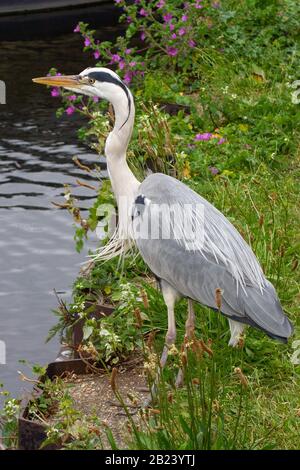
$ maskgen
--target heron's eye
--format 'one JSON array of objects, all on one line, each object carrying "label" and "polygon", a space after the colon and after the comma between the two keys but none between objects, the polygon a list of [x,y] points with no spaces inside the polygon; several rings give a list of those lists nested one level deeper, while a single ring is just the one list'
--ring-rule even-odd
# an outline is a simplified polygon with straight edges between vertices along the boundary
[{"label": "heron's eye", "polygon": [[95,79],[89,78],[88,79],[89,84],[93,85],[95,83]]}]

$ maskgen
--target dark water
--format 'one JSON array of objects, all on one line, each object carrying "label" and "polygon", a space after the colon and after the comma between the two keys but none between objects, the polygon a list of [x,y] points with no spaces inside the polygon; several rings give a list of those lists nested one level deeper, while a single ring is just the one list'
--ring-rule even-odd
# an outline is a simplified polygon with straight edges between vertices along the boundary
[{"label": "dark water", "polygon": [[[46,88],[33,84],[30,78],[46,74],[51,66],[55,66],[64,73],[76,73],[95,63],[91,57],[81,52],[82,41],[75,33],[51,40],[28,42],[0,43],[0,80],[5,81],[7,88],[7,105],[0,105],[0,339],[6,343],[7,365],[0,365],[0,380],[14,395],[27,387],[18,378],[17,370],[25,367],[17,362],[22,359],[44,364],[55,358],[58,348],[56,341],[45,344],[45,338],[55,319],[51,311],[56,305],[53,289],[64,292],[65,299],[70,296],[72,283],[87,252],[77,254],[74,249],[72,221],[67,213],[54,208],[50,201],[63,201],[63,183],[69,183],[83,208],[91,204],[93,194],[90,190],[76,187],[75,182],[76,177],[89,182],[88,177],[72,163],[72,156],[77,155],[83,163],[99,162],[99,157],[88,148],[78,144],[76,130],[80,123],[74,116],[57,120],[54,112],[60,100],[51,97]],[[101,35],[106,39],[115,34],[108,28],[103,28]],[[90,240],[89,247],[95,247],[97,240]]]}]

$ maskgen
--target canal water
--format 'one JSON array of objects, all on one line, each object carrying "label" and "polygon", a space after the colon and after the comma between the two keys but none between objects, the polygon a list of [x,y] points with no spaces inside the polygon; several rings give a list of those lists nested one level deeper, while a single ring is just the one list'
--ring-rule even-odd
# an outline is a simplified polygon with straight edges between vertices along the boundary
[{"label": "canal water", "polygon": [[[43,365],[54,359],[59,347],[55,340],[45,345],[48,330],[55,322],[55,315],[50,311],[58,305],[52,289],[59,291],[64,299],[70,298],[72,284],[88,251],[77,254],[74,246],[72,221],[67,212],[55,208],[50,202],[63,202],[63,184],[71,184],[74,193],[80,201],[81,209],[89,206],[94,193],[88,189],[76,187],[75,178],[88,182],[92,182],[72,161],[72,156],[78,156],[83,163],[92,164],[102,160],[93,151],[77,142],[76,131],[82,123],[76,116],[66,116],[58,120],[54,114],[60,100],[51,97],[48,90],[31,82],[32,77],[45,75],[52,65],[64,73],[77,73],[94,63],[92,56],[82,52],[82,38],[72,33],[54,39],[18,42],[0,42],[0,79],[6,83],[7,93],[6,105],[0,105],[0,341],[5,342],[6,350],[6,365],[0,365],[0,383],[15,396],[29,387],[20,381],[17,370],[27,371],[19,361],[23,359]],[[100,39],[112,38],[116,30],[109,28],[102,28]],[[89,247],[96,248],[96,239],[89,240]]]}]

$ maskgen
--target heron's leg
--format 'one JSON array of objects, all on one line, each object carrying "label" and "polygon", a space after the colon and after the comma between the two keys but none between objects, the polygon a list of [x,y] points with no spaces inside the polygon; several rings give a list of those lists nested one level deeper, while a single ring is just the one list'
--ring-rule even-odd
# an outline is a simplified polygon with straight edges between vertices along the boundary
[{"label": "heron's leg", "polygon": [[[188,299],[188,316],[185,325],[185,339],[190,340],[192,340],[194,336],[195,325],[195,321],[194,304],[192,299]],[[175,385],[178,388],[182,386],[183,384],[183,371],[180,367],[178,374],[176,378]]]},{"label": "heron's leg", "polygon": [[240,340],[246,326],[245,324],[229,319],[228,320],[229,324],[231,333],[231,336],[228,345],[234,347],[238,346]]},{"label": "heron's leg", "polygon": [[169,348],[175,343],[176,337],[176,328],[174,308],[175,306],[176,300],[180,298],[180,294],[171,286],[164,280],[160,279],[160,285],[165,303],[167,307],[168,317],[168,328],[165,340],[165,344],[163,350],[160,361],[160,367],[159,367],[153,384],[151,388],[151,395],[149,399],[144,402],[143,407],[145,408],[151,405],[151,404],[155,399],[157,395],[157,384],[159,380],[160,376],[161,370],[165,365],[167,360]]},{"label": "heron's leg", "polygon": [[194,303],[192,299],[188,299],[188,316],[185,325],[186,330],[185,333],[185,337],[189,340],[191,340],[192,339],[194,335],[195,325],[195,318],[194,307]]},{"label": "heron's leg", "polygon": [[161,368],[164,367],[167,360],[169,348],[175,343],[176,337],[176,329],[175,316],[174,309],[176,301],[179,297],[178,292],[165,281],[161,279],[161,288],[165,303],[167,307],[168,315],[168,328],[165,340],[165,343],[160,361]]}]

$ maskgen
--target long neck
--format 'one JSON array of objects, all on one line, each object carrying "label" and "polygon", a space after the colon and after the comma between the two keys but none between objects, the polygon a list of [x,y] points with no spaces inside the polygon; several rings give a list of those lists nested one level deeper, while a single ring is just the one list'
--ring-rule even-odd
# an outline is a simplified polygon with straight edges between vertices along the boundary
[{"label": "long neck", "polygon": [[133,174],[128,165],[126,159],[126,152],[131,136],[134,123],[135,110],[132,96],[129,90],[130,107],[126,93],[122,90],[118,90],[111,99],[112,104],[114,108],[115,118],[115,124],[113,129],[106,140],[105,151],[109,176],[112,184],[112,188],[116,197],[118,204],[120,199],[126,197],[131,202],[135,195],[140,184]]}]

